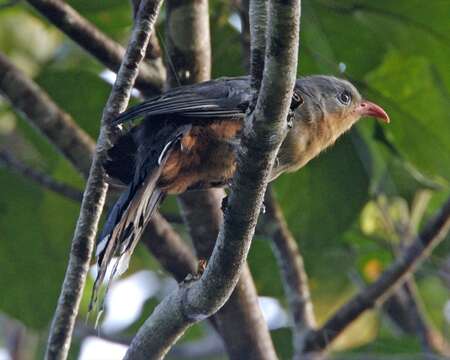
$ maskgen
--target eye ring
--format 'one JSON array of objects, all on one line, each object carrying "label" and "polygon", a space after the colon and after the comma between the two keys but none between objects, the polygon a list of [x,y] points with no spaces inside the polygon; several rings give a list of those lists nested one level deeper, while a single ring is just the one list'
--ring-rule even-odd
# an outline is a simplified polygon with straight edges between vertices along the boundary
[{"label": "eye ring", "polygon": [[347,91],[344,91],[337,96],[338,100],[344,105],[349,105],[352,99],[352,98],[351,94]]}]

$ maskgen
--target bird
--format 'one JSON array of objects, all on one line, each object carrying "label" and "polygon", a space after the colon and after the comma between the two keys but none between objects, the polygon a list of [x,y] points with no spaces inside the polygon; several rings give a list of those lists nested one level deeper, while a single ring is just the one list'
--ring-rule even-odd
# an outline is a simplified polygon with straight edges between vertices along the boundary
[{"label": "bird", "polygon": [[[108,151],[108,159],[103,165],[109,180],[126,187],[109,213],[97,242],[96,251],[98,269],[90,305],[96,302],[99,286],[103,283],[109,265],[113,264],[112,273],[109,278],[108,285],[114,275],[119,275],[127,269],[130,257],[155,209],[167,194],[180,194],[187,191],[229,186],[236,170],[236,159],[246,114],[252,102],[253,95],[250,76],[221,78],[171,89],[159,96],[151,98],[127,110],[114,119],[112,125],[121,129],[127,124],[138,118],[144,119],[122,135]],[[288,120],[289,130],[280,148],[270,176],[270,182],[283,173],[297,171],[322,151],[330,146],[362,117],[374,117],[386,123],[390,121],[386,111],[376,104],[362,98],[356,87],[346,80],[327,75],[311,75],[296,80]]]}]

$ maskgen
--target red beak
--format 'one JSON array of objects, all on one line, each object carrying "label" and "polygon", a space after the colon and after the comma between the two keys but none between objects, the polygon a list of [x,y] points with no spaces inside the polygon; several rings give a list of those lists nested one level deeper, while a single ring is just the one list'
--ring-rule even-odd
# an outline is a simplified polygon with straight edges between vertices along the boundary
[{"label": "red beak", "polygon": [[376,104],[366,100],[363,100],[357,108],[356,110],[360,115],[361,116],[367,116],[374,117],[384,122],[385,123],[389,123],[390,119],[388,115],[383,108],[382,108]]}]

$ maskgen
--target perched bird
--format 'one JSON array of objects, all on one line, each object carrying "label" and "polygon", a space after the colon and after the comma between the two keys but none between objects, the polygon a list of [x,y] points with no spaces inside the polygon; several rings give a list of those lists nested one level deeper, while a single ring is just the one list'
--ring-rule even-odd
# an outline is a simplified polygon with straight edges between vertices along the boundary
[{"label": "perched bird", "polygon": [[[107,267],[116,257],[112,273],[121,273],[126,269],[130,256],[154,210],[166,194],[179,194],[189,190],[225,186],[230,183],[236,168],[236,156],[245,114],[252,98],[249,76],[219,79],[173,89],[160,96],[148,100],[121,114],[114,122],[118,125],[143,116],[143,121],[121,137],[108,153],[109,159],[104,166],[109,177],[126,185],[126,189],[121,195],[109,214],[97,244],[98,275],[94,287],[94,302],[99,286],[105,277]],[[291,108],[290,129],[280,149],[271,176],[271,181],[284,172],[296,171],[330,145],[359,119],[364,116],[371,116],[389,123],[389,117],[381,107],[362,98],[357,89],[347,81],[329,76],[308,76],[296,81]]]}]

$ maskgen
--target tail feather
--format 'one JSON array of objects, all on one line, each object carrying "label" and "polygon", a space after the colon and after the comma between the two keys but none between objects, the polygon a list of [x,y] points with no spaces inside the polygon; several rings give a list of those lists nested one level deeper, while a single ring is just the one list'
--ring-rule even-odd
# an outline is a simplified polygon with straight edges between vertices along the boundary
[{"label": "tail feather", "polygon": [[[157,148],[143,149],[142,159],[136,165],[134,177],[111,210],[98,241],[96,251],[98,270],[94,284],[89,308],[91,312],[94,308],[101,314],[105,297],[111,282],[115,275],[120,275],[127,269],[130,257],[140,238],[149,220],[164,196],[164,192],[157,186],[162,170],[171,152],[181,138],[190,128],[189,126],[182,126],[171,130],[169,134],[163,134],[159,140]],[[107,274],[108,266],[113,263],[113,267],[104,292],[99,296],[100,287],[103,283]]]},{"label": "tail feather", "polygon": [[[93,310],[97,302],[101,310],[110,283],[113,278],[122,274],[127,270],[130,257],[146,225],[162,199],[164,194],[161,190],[155,187],[156,180],[152,183],[148,183],[139,188],[137,192],[131,196],[130,187],[122,195],[112,209],[98,242],[96,252],[98,269],[96,278],[94,284],[89,310]],[[104,294],[99,298],[99,290],[105,279],[107,273],[108,267],[112,263],[114,264],[108,280]],[[150,205],[144,207],[142,203]],[[112,260],[116,257],[116,261]]]}]

